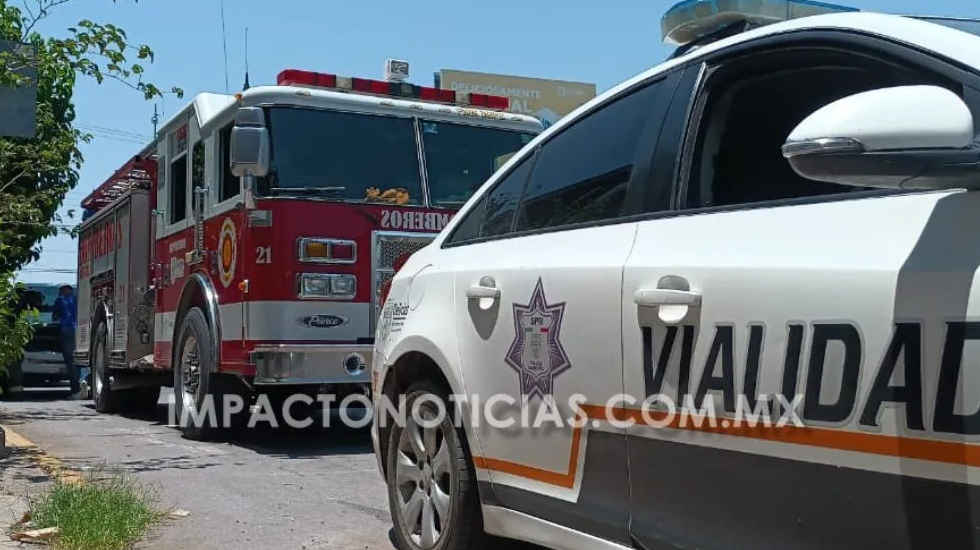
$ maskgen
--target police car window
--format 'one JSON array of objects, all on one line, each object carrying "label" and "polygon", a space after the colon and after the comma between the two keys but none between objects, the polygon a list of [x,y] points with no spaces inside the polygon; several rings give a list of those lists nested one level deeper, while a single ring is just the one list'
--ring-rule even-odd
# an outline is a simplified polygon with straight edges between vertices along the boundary
[{"label": "police car window", "polygon": [[229,124],[220,130],[219,143],[221,154],[221,162],[220,175],[221,173],[219,202],[227,200],[239,194],[240,186],[240,179],[232,174],[230,166],[230,154],[229,150],[230,138],[233,124]]},{"label": "police car window", "polygon": [[491,192],[486,195],[485,218],[480,237],[489,237],[511,233],[514,216],[528,177],[532,163],[530,159],[526,159],[516,168]]},{"label": "police car window", "polygon": [[483,197],[466,215],[456,227],[452,235],[449,239],[449,243],[456,243],[468,241],[479,238],[485,218],[486,197]]},{"label": "police car window", "polygon": [[632,174],[639,147],[649,147],[653,144],[641,143],[640,135],[648,122],[660,83],[654,83],[602,107],[563,131],[543,145],[521,204],[516,230],[530,230],[616,218],[622,212],[628,184]]},{"label": "police car window", "polygon": [[503,235],[511,232],[515,213],[533,162],[533,155],[530,155],[495,185],[492,190],[485,194],[478,204],[468,211],[454,231],[449,240],[450,243],[458,243],[476,239]]},{"label": "police car window", "polygon": [[833,101],[859,92],[886,87],[915,84],[949,85],[928,74],[860,53],[828,48],[800,48],[755,54],[722,65],[708,82],[707,102],[703,113],[687,186],[687,205],[693,207],[725,206],[846,193],[864,190],[860,187],[817,182],[803,178],[796,174],[782,156],[781,147],[794,127],[815,110]]}]

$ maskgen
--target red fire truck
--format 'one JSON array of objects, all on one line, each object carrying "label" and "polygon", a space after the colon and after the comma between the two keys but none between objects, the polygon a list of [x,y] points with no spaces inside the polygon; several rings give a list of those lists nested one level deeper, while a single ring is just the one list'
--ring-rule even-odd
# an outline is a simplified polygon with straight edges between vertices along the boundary
[{"label": "red fire truck", "polygon": [[[79,237],[77,362],[92,366],[94,406],[102,412],[157,403],[160,386],[174,386],[177,420],[209,398],[238,394],[245,399],[276,390],[329,392],[339,397],[368,390],[371,347],[382,291],[401,260],[430,241],[467,197],[505,160],[542,129],[537,119],[506,112],[507,98],[423,87],[402,82],[353,78],[299,70],[283,70],[276,86],[255,87],[234,95],[200,94],[162,127],[157,139],[127,162],[81,203],[87,214]],[[209,436],[212,426],[181,422],[186,437]]]}]

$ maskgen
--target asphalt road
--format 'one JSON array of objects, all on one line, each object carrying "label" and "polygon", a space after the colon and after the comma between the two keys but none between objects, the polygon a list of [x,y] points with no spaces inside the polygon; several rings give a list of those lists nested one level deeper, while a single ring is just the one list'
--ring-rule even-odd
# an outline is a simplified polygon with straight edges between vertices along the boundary
[{"label": "asphalt road", "polygon": [[392,549],[386,491],[376,465],[368,431],[343,428],[247,431],[222,442],[206,443],[184,440],[176,429],[166,425],[166,406],[139,417],[96,414],[90,401],[66,401],[64,391],[30,391],[22,402],[0,402],[0,421],[77,470],[104,469],[125,471],[156,488],[162,506],[189,510],[191,516],[165,524],[138,547],[151,550],[177,548],[219,549],[260,548],[306,549]]}]

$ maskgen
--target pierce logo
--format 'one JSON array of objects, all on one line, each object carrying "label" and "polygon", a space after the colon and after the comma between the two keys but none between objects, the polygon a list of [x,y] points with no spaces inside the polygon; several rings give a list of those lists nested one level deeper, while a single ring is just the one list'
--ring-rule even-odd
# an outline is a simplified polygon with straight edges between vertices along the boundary
[{"label": "pierce logo", "polygon": [[331,328],[344,325],[348,323],[347,319],[340,316],[329,314],[315,314],[301,319],[301,323],[312,328]]}]

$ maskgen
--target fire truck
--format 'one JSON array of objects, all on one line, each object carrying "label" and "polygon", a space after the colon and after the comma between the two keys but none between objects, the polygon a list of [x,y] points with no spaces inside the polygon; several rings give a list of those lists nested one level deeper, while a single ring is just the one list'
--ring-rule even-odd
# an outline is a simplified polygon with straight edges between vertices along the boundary
[{"label": "fire truck", "polygon": [[219,426],[187,422],[184,410],[199,410],[206,399],[220,406],[228,395],[242,396],[246,403],[257,395],[279,391],[331,393],[338,397],[369,391],[373,334],[387,282],[411,253],[430,242],[454,212],[491,173],[542,129],[537,119],[507,112],[507,98],[424,87],[397,80],[376,80],[289,69],[278,74],[276,86],[255,87],[233,95],[201,93],[161,127],[156,140],[130,159],[81,203],[86,215],[79,236],[77,362],[92,367],[92,396],[99,412],[157,404],[161,386],[174,387],[176,416],[186,437],[205,438]]}]

